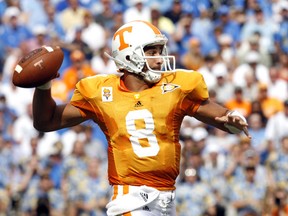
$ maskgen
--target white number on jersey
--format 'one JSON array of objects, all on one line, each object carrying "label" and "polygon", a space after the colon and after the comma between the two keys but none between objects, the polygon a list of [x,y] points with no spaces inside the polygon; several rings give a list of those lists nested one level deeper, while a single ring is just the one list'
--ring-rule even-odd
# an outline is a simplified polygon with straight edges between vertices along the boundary
[{"label": "white number on jersey", "polygon": [[[156,156],[158,153],[160,148],[159,147],[156,136],[153,133],[155,127],[153,118],[152,113],[147,110],[148,109],[142,109],[144,110],[139,110],[131,111],[127,114],[126,119],[126,125],[128,133],[131,135],[130,139],[134,151],[137,156],[142,157]],[[143,129],[137,129],[135,124],[135,120],[144,120],[145,124],[145,128]],[[139,140],[144,138],[148,140],[150,146],[148,147],[142,147]]]}]

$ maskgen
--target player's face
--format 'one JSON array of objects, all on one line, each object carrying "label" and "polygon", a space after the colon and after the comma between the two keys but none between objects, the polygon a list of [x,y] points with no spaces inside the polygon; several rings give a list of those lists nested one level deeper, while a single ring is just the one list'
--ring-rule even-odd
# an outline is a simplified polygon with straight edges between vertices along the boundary
[{"label": "player's face", "polygon": [[[153,45],[155,46],[151,46],[144,48],[144,50],[145,56],[150,57],[156,56],[160,56],[162,55],[163,47],[162,45]],[[154,70],[161,70],[161,69],[163,62],[163,58],[147,58],[147,62],[150,68]],[[145,72],[146,68],[146,66],[144,69]]]}]

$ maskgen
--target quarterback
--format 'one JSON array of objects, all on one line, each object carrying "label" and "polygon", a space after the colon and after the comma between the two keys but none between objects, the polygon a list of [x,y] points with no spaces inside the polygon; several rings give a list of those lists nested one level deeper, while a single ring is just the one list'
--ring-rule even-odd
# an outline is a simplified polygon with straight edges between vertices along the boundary
[{"label": "quarterback", "polygon": [[248,126],[244,117],[236,111],[230,110],[210,101],[206,85],[200,73],[181,69],[175,69],[175,60],[173,56],[169,56],[167,50],[167,38],[152,24],[142,21],[133,21],[122,26],[115,33],[112,39],[112,53],[109,57],[114,60],[119,72],[123,73],[121,77],[114,75],[97,75],[80,80],[77,84],[71,100],[68,104],[58,105],[51,96],[50,81],[42,86],[37,87],[34,94],[33,103],[34,127],[41,131],[51,131],[73,126],[88,120],[92,120],[99,125],[105,134],[108,142],[108,178],[113,190],[113,195],[107,206],[107,215],[126,215],[138,216],[167,215],[172,216],[176,215],[174,200],[175,181],[179,173],[180,151],[179,132],[182,121],[185,116],[190,116],[213,126],[231,133],[239,133],[243,131],[250,138],[247,130]]}]

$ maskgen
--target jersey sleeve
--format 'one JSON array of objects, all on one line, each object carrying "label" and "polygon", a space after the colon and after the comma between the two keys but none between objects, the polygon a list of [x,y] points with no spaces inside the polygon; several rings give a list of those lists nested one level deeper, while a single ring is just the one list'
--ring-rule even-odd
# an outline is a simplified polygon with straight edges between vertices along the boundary
[{"label": "jersey sleeve", "polygon": [[78,108],[81,114],[84,118],[94,118],[97,113],[96,111],[97,109],[97,98],[101,92],[101,88],[102,84],[112,79],[112,81],[113,81],[115,77],[111,75],[107,76],[108,75],[96,75],[94,76],[88,77],[81,80],[77,83],[74,92],[70,101],[70,105],[71,104],[77,108]]},{"label": "jersey sleeve", "polygon": [[197,110],[203,101],[207,100],[209,98],[208,89],[202,74],[196,71],[184,71],[180,72],[183,73],[181,82],[182,90],[186,95],[184,100],[183,101],[182,105],[183,107],[186,111],[188,115],[193,116],[193,115]]},{"label": "jersey sleeve", "polygon": [[194,72],[195,74],[195,85],[192,91],[190,93],[189,91],[188,97],[194,100],[199,101],[204,101],[208,99],[209,98],[208,89],[203,77],[200,73],[196,72]]},{"label": "jersey sleeve", "polygon": [[92,107],[88,101],[81,93],[77,86],[77,84],[72,97],[70,103],[71,104],[77,108],[78,108],[82,116],[82,117],[87,118],[92,117],[93,113],[92,111],[93,111]]}]

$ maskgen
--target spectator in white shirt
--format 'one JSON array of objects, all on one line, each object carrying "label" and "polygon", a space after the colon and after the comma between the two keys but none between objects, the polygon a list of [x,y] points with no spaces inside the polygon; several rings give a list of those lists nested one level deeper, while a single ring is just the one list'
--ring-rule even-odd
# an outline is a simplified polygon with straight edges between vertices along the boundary
[{"label": "spectator in white shirt", "polygon": [[[282,101],[286,101],[284,100],[288,98],[288,83],[279,77],[279,72],[277,68],[276,67],[272,67],[269,71],[271,81],[268,86],[268,96],[271,97],[277,98]],[[281,95],[280,93],[281,91]]]},{"label": "spectator in white shirt", "polygon": [[228,81],[229,79],[229,73],[226,64],[222,63],[216,63],[212,68],[212,73],[216,79],[216,83],[213,89],[217,92],[217,101],[223,104],[234,97],[234,87],[232,83]]},{"label": "spectator in white shirt", "polygon": [[288,135],[288,99],[284,101],[284,111],[276,113],[276,114],[269,119],[266,126],[265,137],[265,138],[269,143],[271,147],[271,148],[278,149],[280,144],[280,141],[283,137]]},{"label": "spectator in white shirt", "polygon": [[247,84],[245,78],[249,73],[253,75],[254,77],[254,81],[266,84],[269,84],[270,80],[268,67],[264,66],[263,64],[259,63],[259,59],[260,57],[258,52],[254,51],[250,51],[246,56],[245,61],[245,63],[241,64],[234,70],[233,77],[233,82],[235,86],[247,87],[246,86]]},{"label": "spectator in white shirt", "polygon": [[80,27],[82,30],[81,39],[88,45],[91,50],[98,50],[105,45],[106,41],[106,33],[104,27],[99,24],[95,22],[94,21],[91,12],[87,11],[83,14],[83,24],[77,26],[69,31],[66,38],[67,42],[71,42],[73,41],[75,37],[76,32]]},{"label": "spectator in white shirt", "polygon": [[99,49],[99,51],[98,54],[94,55],[91,61],[91,66],[93,70],[97,73],[104,74],[114,74],[119,75],[121,74],[116,71],[119,69],[117,69],[115,64],[113,60],[112,60],[104,54],[106,53],[110,53],[110,49],[107,45]]},{"label": "spectator in white shirt", "polygon": [[150,21],[151,19],[151,12],[150,8],[149,8],[144,5],[145,1],[146,0],[131,0],[131,7],[130,7],[124,12],[124,16],[123,18],[125,23],[135,20],[141,20]]}]

